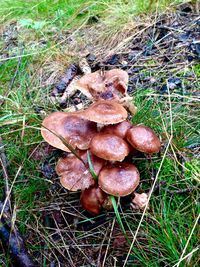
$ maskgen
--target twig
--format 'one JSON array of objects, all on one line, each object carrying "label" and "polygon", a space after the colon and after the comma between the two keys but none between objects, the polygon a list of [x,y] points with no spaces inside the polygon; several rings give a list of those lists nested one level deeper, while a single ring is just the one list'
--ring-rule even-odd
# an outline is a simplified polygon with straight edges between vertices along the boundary
[{"label": "twig", "polygon": [[178,194],[190,192],[194,191],[195,187],[190,187],[188,188],[183,189],[171,190],[167,190],[167,192],[169,192],[171,194]]},{"label": "twig", "polygon": [[[4,215],[2,219],[0,221],[0,236],[2,240],[4,245],[7,249],[5,250],[9,251],[13,259],[17,265],[17,266],[24,267],[33,267],[37,266],[33,262],[25,248],[24,241],[20,234],[16,228],[16,227],[11,231],[10,223],[10,219],[8,215],[6,214],[2,214]],[[1,202],[0,201],[0,206],[3,206]]]},{"label": "twig", "polygon": [[[5,186],[5,198],[3,202],[0,202],[0,236],[4,245],[10,253],[14,261],[21,267],[32,267],[36,266],[33,262],[31,258],[26,250],[23,239],[20,234],[16,227],[17,226],[12,225],[11,220],[12,222],[11,211],[11,199],[10,201],[11,192],[14,182],[12,184],[11,188],[9,185],[8,178],[8,173],[7,169],[8,163],[5,153],[4,146],[1,137],[0,138],[0,162],[2,167]],[[21,168],[19,168],[14,180],[15,181],[16,178]]]},{"label": "twig", "polygon": [[2,142],[2,138],[0,136],[0,160],[2,168],[3,175],[5,183],[5,197],[7,197],[9,190],[8,175],[7,169],[8,163],[5,153],[5,151],[4,146]]}]

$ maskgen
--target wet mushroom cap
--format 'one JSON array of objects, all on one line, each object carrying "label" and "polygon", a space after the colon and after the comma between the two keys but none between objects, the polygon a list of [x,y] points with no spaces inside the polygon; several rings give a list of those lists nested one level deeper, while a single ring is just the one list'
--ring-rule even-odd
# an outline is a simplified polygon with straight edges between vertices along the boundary
[{"label": "wet mushroom cap", "polygon": [[138,169],[134,165],[126,163],[119,163],[114,165],[114,166],[110,165],[103,167],[101,171],[100,172],[98,182],[101,189],[108,194],[115,196],[124,196],[128,195],[134,191],[139,184],[140,177]]},{"label": "wet mushroom cap", "polygon": [[133,126],[132,125],[129,121],[125,120],[125,121],[118,123],[119,124],[105,126],[102,128],[101,133],[107,133],[116,135],[122,138],[123,139],[124,139],[128,130],[129,129]]},{"label": "wet mushroom cap", "polygon": [[[95,183],[94,179],[91,174],[88,167],[87,156],[87,152],[85,151],[80,151],[79,154],[82,160],[82,161],[76,157],[76,156],[71,153],[66,156],[67,157],[61,158],[59,159],[57,164],[56,167],[56,172],[60,177],[60,182],[64,188],[65,188],[71,191],[83,190],[87,188],[88,188]],[[104,161],[91,154],[90,155],[90,156],[94,171],[98,175],[100,171],[104,164]]]},{"label": "wet mushroom cap", "polygon": [[150,154],[152,153],[156,153],[160,151],[161,145],[160,141],[158,137],[153,130],[148,127],[141,125],[137,125],[139,126],[134,126],[127,131],[127,133],[126,137],[129,143],[136,149],[142,152]]},{"label": "wet mushroom cap", "polygon": [[107,194],[103,191],[96,185],[94,185],[87,189],[86,189],[81,193],[80,200],[82,207],[89,212],[96,215],[99,214],[101,209],[104,202],[107,197]]},{"label": "wet mushroom cap", "polygon": [[92,153],[98,157],[106,160],[115,161],[122,161],[129,153],[129,145],[121,138],[115,135],[111,134],[110,134],[99,133],[95,135],[91,141],[90,145],[90,149]]},{"label": "wet mushroom cap", "polygon": [[70,144],[74,148],[78,148],[82,150],[85,150],[89,148],[89,144],[92,138],[97,132],[97,127],[96,123],[87,120],[80,117],[74,113],[55,112],[46,117],[42,123],[41,133],[46,142],[55,147],[68,152],[70,151],[58,136],[60,136],[64,138],[66,142]]},{"label": "wet mushroom cap", "polygon": [[126,119],[128,115],[126,109],[120,104],[113,100],[100,100],[89,106],[86,110],[78,112],[82,118],[84,118],[90,121],[91,121],[102,124],[115,124],[125,120]]}]

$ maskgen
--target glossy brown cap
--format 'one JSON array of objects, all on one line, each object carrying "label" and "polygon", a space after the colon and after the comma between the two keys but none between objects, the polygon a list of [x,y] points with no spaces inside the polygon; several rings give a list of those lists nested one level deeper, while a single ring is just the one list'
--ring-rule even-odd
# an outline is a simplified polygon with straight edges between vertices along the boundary
[{"label": "glossy brown cap", "polygon": [[108,194],[115,196],[124,196],[128,195],[134,191],[139,184],[140,177],[138,169],[134,165],[126,163],[119,163],[114,165],[114,166],[110,165],[103,167],[101,171],[100,172],[98,182],[101,189]]},{"label": "glossy brown cap", "polygon": [[121,138],[115,135],[111,134],[110,134],[99,133],[95,135],[91,141],[90,145],[90,149],[92,153],[98,157],[106,160],[115,161],[122,161],[129,153],[129,145]]},{"label": "glossy brown cap", "polygon": [[[59,159],[57,164],[56,167],[56,172],[60,177],[60,181],[63,187],[67,189],[72,191],[83,190],[87,188],[88,188],[95,183],[94,179],[91,174],[88,167],[87,156],[87,152],[83,151],[80,151],[79,154],[83,162],[80,160],[74,155],[70,153],[66,157],[62,158]],[[104,164],[104,161],[91,154],[90,155],[91,160],[95,173],[98,175],[100,171]]]},{"label": "glossy brown cap", "polygon": [[[87,120],[80,117],[74,113],[54,112],[44,119],[42,123],[41,133],[45,141],[51,145],[62,150],[69,152],[69,150],[63,143],[58,136],[54,135],[56,134],[63,137],[67,143],[69,143],[73,148],[77,148],[83,150],[89,149],[89,144],[92,138],[97,132],[97,127],[96,123]],[[51,130],[52,132],[48,131]]]},{"label": "glossy brown cap", "polygon": [[161,147],[161,145],[160,141],[158,137],[153,130],[148,127],[141,125],[137,125],[139,126],[134,126],[127,131],[127,133],[126,137],[128,141],[133,147],[139,151],[150,154],[159,152]]},{"label": "glossy brown cap", "polygon": [[80,112],[80,116],[83,118],[87,119],[87,120],[102,124],[115,124],[124,121],[127,117],[128,115],[126,109],[120,104],[115,101],[111,100],[100,100],[89,106],[86,110]]},{"label": "glossy brown cap", "polygon": [[129,129],[133,126],[132,125],[129,121],[125,120],[125,121],[118,123],[119,124],[105,126],[102,128],[101,133],[107,133],[116,135],[122,138],[123,139],[124,139],[128,130]]},{"label": "glossy brown cap", "polygon": [[95,215],[97,215],[100,213],[102,206],[104,202],[107,197],[107,194],[103,191],[96,185],[95,185],[83,191],[80,197],[80,201],[83,208],[89,212]]}]

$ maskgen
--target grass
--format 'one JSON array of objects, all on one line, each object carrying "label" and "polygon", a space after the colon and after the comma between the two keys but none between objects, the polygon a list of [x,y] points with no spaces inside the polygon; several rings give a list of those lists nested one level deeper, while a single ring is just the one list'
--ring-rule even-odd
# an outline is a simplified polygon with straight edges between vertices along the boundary
[{"label": "grass", "polygon": [[[69,246],[76,257],[87,258],[87,253],[91,253],[90,248],[103,244],[105,234],[110,235],[109,223],[111,223],[114,216],[112,212],[108,213],[108,221],[104,222],[93,230],[84,231],[76,225],[88,220],[79,205],[77,193],[68,194],[60,188],[58,183],[51,178],[47,178],[41,175],[41,161],[33,159],[31,155],[36,146],[40,146],[43,141],[39,130],[43,116],[58,109],[50,100],[51,85],[58,77],[69,63],[78,61],[84,45],[77,44],[76,40],[84,42],[91,35],[97,47],[97,53],[100,46],[108,44],[108,40],[113,40],[109,44],[114,47],[134,32],[136,23],[134,19],[137,14],[143,22],[149,23],[149,19],[155,10],[161,12],[167,9],[173,12],[173,5],[179,1],[161,1],[149,7],[149,1],[39,1],[0,1],[1,29],[5,34],[0,41],[2,45],[1,55],[7,54],[7,60],[0,58],[0,86],[2,105],[0,122],[2,139],[5,145],[6,154],[9,160],[9,180],[11,184],[18,170],[22,166],[13,188],[13,199],[16,209],[16,222],[21,232],[28,236],[27,244],[35,257],[39,254],[44,266],[54,258],[57,264],[64,259],[70,264],[70,260],[65,258],[69,251],[65,247]],[[163,145],[161,155],[165,152],[170,133],[174,134],[168,150],[158,177],[158,182],[165,182],[158,193],[153,193],[150,202],[150,208],[141,224],[136,241],[129,257],[129,266],[172,266],[178,262],[191,232],[199,212],[197,204],[200,166],[198,159],[198,151],[189,148],[198,144],[199,125],[197,99],[194,93],[199,87],[200,73],[200,66],[196,64],[191,66],[186,70],[176,73],[185,85],[191,83],[186,74],[193,79],[193,89],[185,94],[179,92],[167,93],[162,95],[155,92],[153,86],[148,88],[138,87],[134,94],[134,100],[139,112],[132,118],[133,124],[142,123],[153,128],[162,137]],[[138,167],[141,173],[141,184],[138,191],[148,190],[152,184],[150,177],[155,175],[159,169],[162,158],[158,156],[152,159],[135,159],[134,162]],[[129,239],[132,240],[142,214],[128,209],[121,210],[120,214]],[[196,249],[198,245],[198,230],[196,226],[188,244],[184,256]],[[191,255],[181,262],[179,266],[198,266],[198,252],[194,251]],[[108,246],[109,252],[106,262],[107,266],[112,266],[112,259],[123,255],[124,251],[118,250],[114,251]],[[161,75],[168,79],[166,73],[155,73],[144,69],[143,74],[157,79]],[[64,229],[55,223],[61,219],[67,221],[69,228]],[[16,22],[18,27],[17,42],[12,39],[15,34],[10,25],[16,26]],[[192,193],[172,193],[186,188],[193,188]],[[54,154],[42,159],[47,160],[54,164]],[[1,266],[9,266],[4,262],[3,253],[0,259]],[[3,193],[3,183],[1,179],[1,198]],[[120,233],[121,229],[115,225],[115,230]],[[155,61],[150,60],[148,65],[154,65]],[[111,238],[111,244],[115,238],[115,232]],[[93,224],[96,219],[91,217]]]}]

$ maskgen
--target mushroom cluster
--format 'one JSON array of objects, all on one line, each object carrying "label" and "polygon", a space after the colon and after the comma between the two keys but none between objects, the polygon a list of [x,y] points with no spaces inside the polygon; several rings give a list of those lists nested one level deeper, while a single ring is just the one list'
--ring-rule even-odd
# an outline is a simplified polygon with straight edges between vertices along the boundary
[{"label": "mushroom cluster", "polygon": [[[128,114],[127,111],[120,102],[118,98],[107,99],[97,98],[95,102],[85,109],[74,112],[54,112],[44,119],[42,124],[41,133],[46,142],[53,146],[66,152],[68,152],[64,157],[59,159],[56,166],[56,171],[60,178],[60,181],[63,187],[72,191],[81,191],[80,201],[84,209],[96,215],[100,213],[101,209],[109,207],[109,195],[120,197],[126,196],[134,192],[139,184],[140,178],[138,168],[127,160],[128,156],[133,154],[133,151],[139,151],[148,154],[156,153],[160,151],[161,144],[159,139],[152,129],[142,125],[132,125],[127,119]],[[94,91],[98,91],[99,85],[101,93],[105,90],[108,94],[108,83],[113,92],[117,89],[112,86],[119,88],[123,85],[125,91],[129,79],[121,81],[119,76],[114,78],[108,72],[104,86],[99,76],[98,76],[93,84],[90,80],[90,88]],[[86,84],[89,82],[86,78],[79,82],[79,87],[82,81],[86,89]],[[95,174],[96,180],[93,173]]]}]

